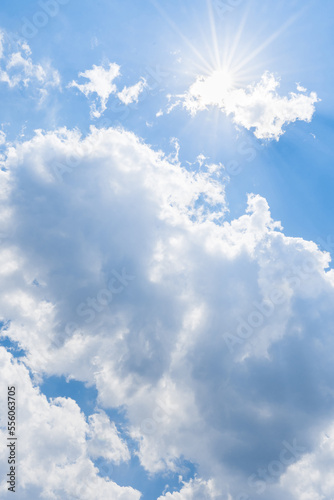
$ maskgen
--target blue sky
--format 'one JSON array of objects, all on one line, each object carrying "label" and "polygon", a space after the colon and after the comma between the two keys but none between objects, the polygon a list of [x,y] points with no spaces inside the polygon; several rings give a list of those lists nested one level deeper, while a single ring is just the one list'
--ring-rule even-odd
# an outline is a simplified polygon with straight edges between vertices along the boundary
[{"label": "blue sky", "polygon": [[[173,500],[330,499],[334,494],[332,482],[334,414],[332,352],[334,277],[331,261],[334,252],[332,135],[334,119],[332,2],[328,1],[192,0],[98,1],[53,0],[5,2],[1,6],[0,28],[1,170],[0,217],[2,291],[0,297],[2,388],[16,380],[19,391],[21,453],[18,486],[21,499],[50,498]],[[35,424],[33,407],[39,416],[40,437],[32,454]],[[1,478],[0,498],[8,498],[4,474]],[[1,470],[7,471],[6,449],[0,455]],[[6,425],[1,423],[1,434],[6,440]]]},{"label": "blue sky", "polygon": [[[36,60],[50,59],[61,74],[63,86],[80,72],[106,60],[118,63],[122,69],[122,82],[131,83],[148,74],[148,81],[154,89],[143,96],[143,101],[129,110],[106,111],[105,115],[114,124],[120,123],[133,130],[155,147],[169,149],[169,137],[177,137],[182,143],[180,158],[191,161],[199,154],[206,154],[216,162],[238,156],[239,136],[228,118],[222,116],[217,127],[210,112],[191,121],[186,113],[179,112],[162,120],[154,120],[155,111],[166,105],[166,95],[180,93],[191,84],[202,62],[199,55],[205,59],[211,58],[214,53],[212,31],[206,2],[178,2],[159,3],[149,2],[135,3],[129,0],[119,3],[81,3],[80,13],[75,1],[59,7],[59,14],[49,20],[45,27],[36,28],[36,35],[28,39]],[[256,167],[261,170],[254,175],[254,168],[243,169],[243,174],[229,185],[231,210],[236,201],[236,214],[240,214],[245,204],[244,193],[256,189],[265,196],[271,195],[271,207],[276,218],[283,221],[289,235],[325,238],[333,232],[323,212],[333,208],[329,187],[333,180],[331,169],[330,127],[332,112],[332,60],[331,56],[332,36],[330,15],[323,15],[331,10],[331,2],[323,2],[321,7],[315,2],[281,2],[277,4],[241,1],[221,18],[219,14],[219,1],[215,12],[216,34],[221,52],[225,41],[232,45],[235,41],[239,30],[243,27],[237,50],[238,56],[265,46],[245,69],[250,74],[249,83],[259,78],[266,69],[280,76],[282,93],[294,90],[296,81],[311,90],[315,89],[321,100],[311,124],[296,123],[289,127],[289,133],[282,137],[278,144],[272,142],[256,160]],[[11,122],[9,127],[14,137],[24,123],[27,136],[39,127],[77,126],[86,131],[90,124],[86,99],[63,90],[50,98],[50,109],[31,110],[31,102],[18,90],[14,104],[7,96],[2,106],[4,119]],[[40,9],[35,2],[6,2],[2,10],[3,26],[13,33],[22,33]],[[271,43],[266,44],[272,35],[283,30]],[[155,127],[147,128],[146,121],[155,121]],[[13,120],[16,111],[21,118]],[[125,30],[127,35],[119,36]],[[247,139],[252,135],[246,132]]]}]

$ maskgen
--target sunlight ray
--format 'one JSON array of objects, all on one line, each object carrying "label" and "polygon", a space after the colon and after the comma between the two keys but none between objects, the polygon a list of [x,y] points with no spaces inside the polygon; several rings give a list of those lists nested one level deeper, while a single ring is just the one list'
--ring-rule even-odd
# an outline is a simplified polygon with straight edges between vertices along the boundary
[{"label": "sunlight ray", "polygon": [[208,11],[209,15],[210,24],[213,47],[216,61],[216,67],[220,68],[221,67],[220,54],[219,48],[215,21],[213,13],[212,0],[207,0]]},{"label": "sunlight ray", "polygon": [[247,10],[244,14],[242,19],[240,23],[236,34],[233,40],[232,41],[232,46],[227,48],[225,56],[226,64],[229,68],[230,67],[235,57],[240,41],[242,34],[243,34],[248,15],[248,11]]},{"label": "sunlight ray", "polygon": [[241,60],[239,64],[235,66],[235,71],[237,71],[254,59],[258,55],[268,46],[275,40],[292,24],[299,18],[301,13],[299,12],[286,21],[279,29],[270,36],[261,44],[249,54],[246,58]]},{"label": "sunlight ray", "polygon": [[173,29],[188,46],[193,52],[202,62],[205,67],[209,72],[213,70],[213,68],[209,65],[207,61],[204,57],[196,48],[190,41],[182,32],[178,27],[174,21],[168,16],[164,9],[160,6],[156,0],[149,0],[152,4]]}]

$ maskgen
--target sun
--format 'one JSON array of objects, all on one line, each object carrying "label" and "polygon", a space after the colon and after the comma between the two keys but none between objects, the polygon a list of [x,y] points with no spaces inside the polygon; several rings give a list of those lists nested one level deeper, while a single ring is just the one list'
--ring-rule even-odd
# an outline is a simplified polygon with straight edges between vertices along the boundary
[{"label": "sun", "polygon": [[227,69],[218,69],[212,71],[206,76],[201,76],[191,88],[191,93],[199,97],[205,106],[211,103],[219,103],[224,101],[234,86],[234,76],[232,72]]},{"label": "sun", "polygon": [[210,89],[213,95],[217,94],[217,95],[228,92],[234,85],[234,77],[232,71],[226,68],[222,69],[214,70],[207,80],[210,85]]}]

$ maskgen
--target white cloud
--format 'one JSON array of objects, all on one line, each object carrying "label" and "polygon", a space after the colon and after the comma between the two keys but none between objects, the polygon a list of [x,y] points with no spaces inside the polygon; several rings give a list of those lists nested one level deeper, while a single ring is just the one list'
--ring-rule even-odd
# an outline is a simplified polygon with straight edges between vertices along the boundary
[{"label": "white cloud", "polygon": [[306,92],[307,90],[307,89],[299,84],[297,84],[297,90],[300,92]]},{"label": "white cloud", "polygon": [[264,73],[260,81],[245,88],[235,88],[232,81],[229,81],[227,73],[215,72],[211,76],[199,76],[186,93],[170,106],[169,111],[180,104],[193,115],[208,108],[213,106],[217,107],[225,114],[232,117],[234,123],[249,130],[253,129],[256,137],[260,139],[278,139],[284,132],[283,127],[287,124],[300,120],[310,122],[315,111],[315,103],[319,101],[316,93],[312,91],[309,95],[305,94],[306,89],[298,85],[297,90],[302,93],[291,92],[288,96],[281,97],[277,92],[280,82],[269,72]]},{"label": "white cloud", "polygon": [[60,77],[58,71],[54,69],[48,61],[41,63],[34,63],[31,57],[31,50],[29,46],[26,42],[20,41],[16,42],[15,50],[11,52],[12,42],[8,43],[5,32],[1,32],[0,46],[0,53],[2,60],[0,64],[0,82],[7,83],[10,88],[14,88],[18,86],[25,86],[23,87],[33,86],[42,94],[48,93],[48,88],[60,87]]},{"label": "white cloud", "polygon": [[[1,372],[0,376],[1,384],[4,389],[10,384],[16,387],[16,404],[18,416],[16,483],[16,495],[23,500],[33,500],[37,498],[56,499],[60,498],[89,500],[105,498],[112,498],[116,500],[139,500],[140,493],[131,488],[121,487],[108,479],[101,478],[91,459],[97,455],[92,449],[92,441],[87,441],[87,436],[100,430],[99,423],[114,431],[106,433],[107,442],[112,447],[119,448],[119,438],[101,412],[90,417],[90,427],[74,400],[63,398],[57,398],[49,402],[32,383],[27,368],[12,357],[4,348],[0,347]],[[1,438],[0,462],[3,473],[9,472],[6,428],[2,428],[0,432]],[[5,423],[7,408],[6,391],[2,390],[0,395],[1,405],[1,420]],[[0,498],[8,498],[12,493],[7,492],[6,474],[2,474],[0,489]]]},{"label": "white cloud", "polygon": [[328,427],[324,429],[314,447],[313,451],[304,455],[304,456],[288,467],[275,484],[268,482],[265,486],[268,498],[275,500],[279,500],[282,498],[289,500],[325,500],[334,498],[334,479],[332,474],[334,463],[334,426],[332,422]]},{"label": "white cloud", "polygon": [[[184,486],[174,496],[202,489],[213,479],[219,500],[237,497],[250,475],[279,456],[282,441],[297,440],[309,454],[316,451],[321,433],[333,421],[332,380],[334,273],[327,270],[329,255],[319,250],[314,242],[285,236],[279,223],[272,219],[267,201],[259,195],[249,195],[246,213],[228,223],[224,218],[227,208],[222,171],[201,157],[201,172],[191,172],[147,146],[133,134],[119,129],[92,129],[89,136],[81,139],[79,131],[37,132],[34,138],[9,149],[4,171],[0,171],[0,231],[7,236],[0,255],[2,286],[0,305],[4,322],[10,322],[5,333],[27,351],[25,361],[35,375],[64,375],[96,385],[100,408],[121,407],[127,411],[128,431],[138,443],[138,459],[148,472],[179,471],[182,458],[198,464],[199,479]],[[114,447],[101,452],[111,460],[127,460],[126,446],[100,412],[92,420],[84,453],[97,455],[97,430],[101,428]],[[114,272],[124,270],[134,278],[117,293],[108,296],[108,287],[115,289]],[[52,343],[71,324],[67,334],[55,347]],[[80,304],[85,304],[86,315],[80,315]],[[87,322],[87,300],[92,321]],[[65,166],[66,172],[60,180],[58,173]],[[232,346],[225,340],[232,335]]]},{"label": "white cloud", "polygon": [[188,483],[184,483],[182,488],[179,492],[167,493],[163,496],[159,496],[158,500],[212,500],[217,499],[218,495],[216,491],[212,480],[204,481],[199,478],[195,478],[194,480],[190,480]]},{"label": "white cloud", "polygon": [[100,45],[100,43],[99,39],[95,36],[94,35],[91,39],[91,48],[94,49]]},{"label": "white cloud", "polygon": [[89,83],[80,84],[73,80],[67,87],[76,87],[88,98],[90,98],[91,94],[96,94],[97,98],[91,103],[91,117],[98,118],[102,115],[107,108],[108,101],[111,95],[115,95],[123,104],[128,105],[139,100],[139,96],[147,86],[146,78],[141,78],[135,85],[128,87],[125,86],[122,91],[118,91],[116,84],[114,82],[115,79],[120,76],[120,66],[115,63],[109,63],[109,67],[98,66],[94,65],[92,69],[78,74],[80,76],[89,80]]},{"label": "white cloud", "polygon": [[109,420],[108,416],[101,409],[101,411],[90,416],[89,419],[90,430],[89,435],[89,455],[94,458],[102,457],[115,464],[119,464],[130,459],[130,453],[126,444],[120,437],[115,424]]},{"label": "white cloud", "polygon": [[0,146],[4,145],[6,141],[6,134],[2,131],[0,131]]},{"label": "white cloud", "polygon": [[117,89],[114,81],[120,74],[120,66],[115,63],[108,63],[110,64],[106,67],[94,65],[92,69],[79,73],[79,77],[89,80],[88,83],[80,84],[73,80],[68,86],[78,88],[87,98],[92,94],[97,94],[98,97],[91,103],[91,116],[97,118],[101,116],[106,109],[107,103],[110,95],[116,93]]},{"label": "white cloud", "polygon": [[139,96],[144,90],[147,86],[147,82],[143,77],[138,83],[130,87],[124,87],[122,91],[117,94],[118,98],[122,102],[126,105],[128,105],[134,102],[138,102]]},{"label": "white cloud", "polygon": [[4,34],[1,30],[0,32],[0,60],[3,56],[4,48]]},{"label": "white cloud", "polygon": [[332,472],[334,464],[334,424],[323,434],[316,449],[312,453],[307,455],[302,459],[290,468],[286,475],[282,479],[282,486],[289,485],[289,489],[299,496],[300,500],[307,500],[309,499],[320,500],[324,498],[330,498],[334,496],[334,480]]}]

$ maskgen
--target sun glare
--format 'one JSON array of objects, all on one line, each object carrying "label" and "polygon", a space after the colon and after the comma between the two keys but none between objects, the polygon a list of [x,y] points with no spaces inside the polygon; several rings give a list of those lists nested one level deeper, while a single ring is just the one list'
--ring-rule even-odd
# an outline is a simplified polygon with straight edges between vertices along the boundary
[{"label": "sun glare", "polygon": [[224,69],[212,71],[214,72],[205,79],[205,84],[202,88],[202,93],[204,100],[209,100],[214,102],[218,102],[222,100],[231,89],[233,88],[234,82],[233,74],[228,70]]},{"label": "sun glare", "polygon": [[234,83],[234,80],[232,72],[227,69],[223,69],[221,70],[217,70],[213,72],[210,78],[212,83],[212,88],[213,92],[225,92],[229,90],[233,87]]}]

